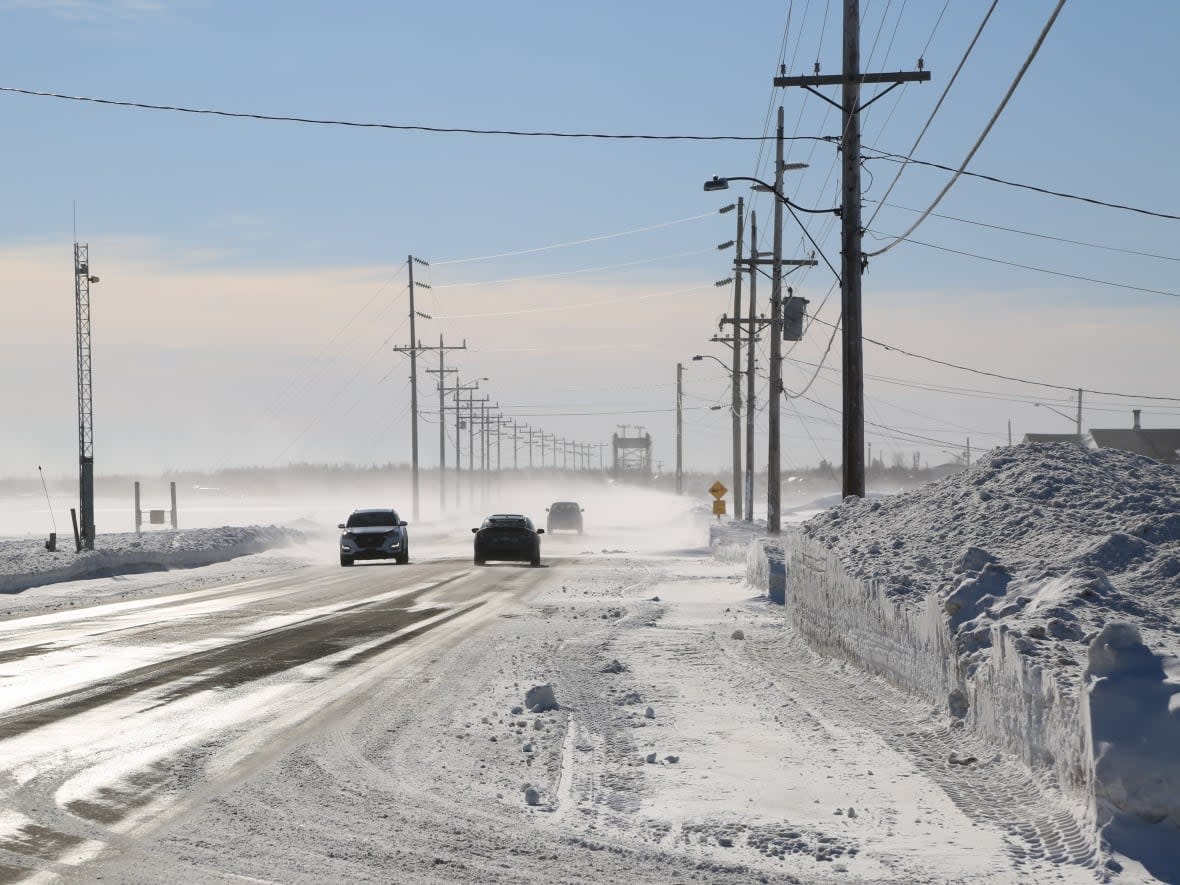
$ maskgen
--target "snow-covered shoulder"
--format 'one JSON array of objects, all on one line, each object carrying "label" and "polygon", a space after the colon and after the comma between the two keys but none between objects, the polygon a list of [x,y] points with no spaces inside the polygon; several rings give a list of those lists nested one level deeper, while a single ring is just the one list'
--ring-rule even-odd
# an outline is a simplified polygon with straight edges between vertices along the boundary
[{"label": "snow-covered shoulder", "polygon": [[[1087,796],[1090,814],[1116,851],[1137,859],[1156,875],[1180,877],[1180,619],[1180,469],[1116,449],[1088,450],[1069,444],[1030,444],[996,450],[968,470],[927,486],[886,498],[849,499],[804,523],[797,541],[787,539],[790,579],[787,602],[793,619],[816,648],[861,664],[931,698],[940,698],[948,715],[996,740],[1034,766],[1053,770],[1064,788]],[[1173,846],[1144,854],[1143,845]]]},{"label": "snow-covered shoulder", "polygon": [[304,535],[295,529],[272,526],[230,526],[137,534],[133,533],[104,534],[97,537],[94,550],[75,553],[72,549],[46,550],[44,545],[31,539],[0,540],[0,593],[16,593],[36,586],[83,579],[162,570],[199,567],[300,542]]}]

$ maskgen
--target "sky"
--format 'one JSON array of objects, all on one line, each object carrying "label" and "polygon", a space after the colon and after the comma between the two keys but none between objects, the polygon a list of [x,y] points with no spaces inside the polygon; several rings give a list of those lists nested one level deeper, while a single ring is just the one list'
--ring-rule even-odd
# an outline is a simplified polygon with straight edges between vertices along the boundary
[{"label": "sky", "polygon": [[[217,117],[93,104],[0,91],[5,137],[0,221],[0,476],[71,476],[78,463],[72,242],[89,243],[92,287],[95,464],[99,474],[310,462],[406,463],[410,452],[408,359],[407,255],[420,257],[417,334],[424,344],[467,345],[446,358],[462,383],[475,379],[507,418],[580,443],[605,443],[621,426],[646,428],[665,471],[675,463],[676,363],[684,364],[685,467],[728,475],[728,372],[702,353],[729,361],[726,345],[709,343],[734,294],[712,284],[729,276],[736,215],[717,212],[740,195],[757,214],[761,249],[770,249],[771,202],[744,189],[706,194],[701,183],[714,175],[772,176],[768,141],[662,141],[432,133]],[[804,90],[771,88],[781,62],[790,73],[839,72],[842,4],[836,0],[749,0],[737,9],[702,3],[219,3],[195,0],[0,0],[0,87],[205,109],[396,125],[589,133],[765,136],[781,103],[788,137],[789,197],[816,209],[838,204],[838,164],[836,111]],[[938,463],[1027,432],[1070,432],[1077,387],[1132,396],[1083,395],[1084,427],[1123,427],[1141,407],[1144,426],[1180,426],[1179,395],[1177,221],[964,176],[909,240],[870,260],[864,279],[864,334],[895,349],[865,342],[867,438],[877,458]],[[1174,44],[1180,7],[1165,0],[1069,0],[967,171],[1152,212],[1180,215]],[[991,5],[983,0],[862,0],[862,61],[866,70],[914,70],[920,57],[932,81],[894,89],[864,112],[866,250],[900,235],[951,178],[944,170],[910,165],[874,216],[899,166],[879,154],[908,155]],[[957,168],[981,135],[1056,5],[1055,0],[998,3],[913,157]],[[828,341],[841,308],[824,261],[788,279],[815,317],[801,343],[787,346],[783,411],[784,471],[839,459],[840,340]],[[422,463],[437,464],[437,376],[422,374]],[[803,216],[827,258],[839,265],[839,232],[831,215]],[[811,251],[790,217],[783,232],[787,257]],[[898,351],[1055,386],[1049,388],[950,368]],[[766,463],[764,394],[756,434],[759,470]],[[759,393],[766,393],[767,341],[759,344]]]}]

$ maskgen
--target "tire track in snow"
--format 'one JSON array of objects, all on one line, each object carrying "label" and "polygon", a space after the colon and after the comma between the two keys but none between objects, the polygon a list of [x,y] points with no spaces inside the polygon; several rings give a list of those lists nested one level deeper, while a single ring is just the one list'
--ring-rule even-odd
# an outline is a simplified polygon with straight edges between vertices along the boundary
[{"label": "tire track in snow", "polygon": [[[1002,830],[1009,855],[1017,865],[1030,864],[1042,872],[1046,865],[1072,865],[1091,871],[1097,881],[1106,881],[1101,849],[1051,786],[1028,771],[1021,763],[1006,757],[965,730],[944,725],[925,702],[903,694],[873,676],[842,666],[818,658],[788,626],[769,639],[748,640],[735,649],[723,646],[726,653],[739,656],[769,678],[781,694],[805,696],[809,706],[830,711],[881,737],[888,745],[910,757],[917,771],[939,786],[965,815]],[[950,764],[950,758],[965,760],[973,758],[979,761],[965,764]]]}]

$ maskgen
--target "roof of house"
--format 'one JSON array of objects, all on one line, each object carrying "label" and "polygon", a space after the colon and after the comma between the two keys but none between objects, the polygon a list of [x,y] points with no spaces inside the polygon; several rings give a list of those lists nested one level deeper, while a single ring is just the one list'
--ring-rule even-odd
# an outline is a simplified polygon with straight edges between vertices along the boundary
[{"label": "roof of house", "polygon": [[1076,434],[1068,433],[1026,433],[1023,438],[1022,442],[1027,443],[1078,443],[1078,437]]},{"label": "roof of house", "polygon": [[1091,429],[1090,434],[1096,445],[1102,448],[1115,448],[1147,456],[1163,463],[1180,464],[1180,429],[1134,429],[1120,428],[1118,429]]}]

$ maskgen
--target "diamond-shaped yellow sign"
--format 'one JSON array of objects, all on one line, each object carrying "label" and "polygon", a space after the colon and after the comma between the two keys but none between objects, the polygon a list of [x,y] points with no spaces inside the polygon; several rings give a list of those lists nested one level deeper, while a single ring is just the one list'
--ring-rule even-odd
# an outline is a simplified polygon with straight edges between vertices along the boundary
[{"label": "diamond-shaped yellow sign", "polygon": [[715,481],[708,489],[709,493],[718,499],[723,497],[728,491],[727,487],[723,485],[720,481]]}]

